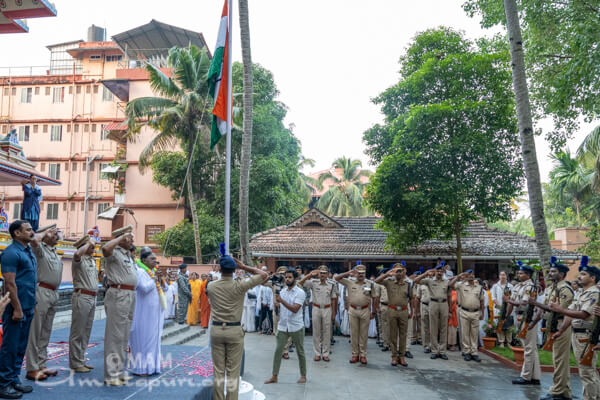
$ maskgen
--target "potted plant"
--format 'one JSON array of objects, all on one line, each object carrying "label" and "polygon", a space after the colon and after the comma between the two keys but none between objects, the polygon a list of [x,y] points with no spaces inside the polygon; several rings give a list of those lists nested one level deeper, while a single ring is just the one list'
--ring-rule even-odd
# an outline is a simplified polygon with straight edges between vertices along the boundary
[{"label": "potted plant", "polygon": [[494,348],[496,343],[496,335],[495,331],[497,327],[497,323],[491,320],[487,320],[484,329],[485,335],[482,339],[484,347],[487,350]]}]

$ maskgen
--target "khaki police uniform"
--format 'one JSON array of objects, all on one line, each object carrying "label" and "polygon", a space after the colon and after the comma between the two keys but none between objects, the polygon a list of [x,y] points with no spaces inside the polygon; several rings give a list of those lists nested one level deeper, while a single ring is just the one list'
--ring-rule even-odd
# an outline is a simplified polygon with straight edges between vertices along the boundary
[{"label": "khaki police uniform", "polygon": [[361,284],[355,279],[344,278],[339,281],[347,288],[349,306],[348,311],[351,334],[352,357],[366,357],[367,353],[368,329],[370,321],[371,309],[371,299],[378,296],[375,284],[369,280],[365,280]]},{"label": "khaki police uniform", "polygon": [[[524,349],[524,360],[520,377],[526,380],[530,380],[534,379],[539,380],[541,377],[541,370],[538,351],[538,340],[537,329],[532,329],[527,331],[526,339],[521,339]],[[514,301],[523,302],[529,301],[528,300],[532,289],[534,289],[534,285],[531,279],[526,280],[528,281],[518,283],[515,287],[511,296]],[[515,321],[518,327],[525,316],[524,311],[525,313],[526,306],[519,306],[517,308]]]},{"label": "khaki police uniform", "polygon": [[569,307],[570,310],[585,311],[590,315],[586,320],[574,319],[572,323],[573,332],[571,342],[578,365],[579,373],[583,387],[583,400],[595,400],[600,399],[600,379],[596,367],[598,355],[595,351],[591,367],[582,366],[579,362],[586,348],[587,342],[580,342],[580,339],[584,340],[589,338],[589,331],[592,327],[594,318],[593,313],[593,307],[597,304],[600,294],[600,290],[595,284],[579,295]]},{"label": "khaki police uniform", "polygon": [[93,257],[84,254],[79,261],[72,260],[72,272],[74,291],[72,297],[72,321],[70,329],[69,344],[69,365],[71,369],[77,369],[85,366],[85,352],[89,343],[89,340],[94,319],[96,303],[96,296],[98,288],[98,273],[95,261]]},{"label": "khaki police uniform", "polygon": [[41,241],[38,247],[32,247],[32,251],[36,258],[38,267],[37,269],[38,285],[36,291],[36,303],[35,312],[29,334],[26,355],[26,366],[27,372],[32,372],[46,369],[47,353],[47,348],[52,330],[53,322],[59,298],[58,287],[61,284],[63,264],[54,247],[50,246]]},{"label": "khaki police uniform", "polygon": [[[412,318],[410,318],[409,323],[410,331],[409,329],[410,335],[410,341],[421,342],[422,338],[421,333],[421,323],[420,319],[414,318],[416,311],[413,307],[413,302],[411,298],[410,306]],[[419,285],[415,285],[414,282],[412,286],[412,291],[413,299],[417,298],[417,294]],[[420,307],[419,310],[420,312]]]},{"label": "khaki police uniform", "polygon": [[106,292],[104,301],[106,316],[105,340],[104,349],[104,377],[106,381],[123,377],[125,365],[127,348],[136,301],[137,272],[129,251],[116,245],[111,256],[105,257],[105,275],[109,286]]},{"label": "khaki police uniform", "polygon": [[[570,356],[571,326],[565,332],[554,341],[552,350],[554,371],[553,376],[553,384],[549,390],[549,394],[557,396],[561,395],[567,398],[573,398],[570,386],[570,369],[569,360]],[[544,303],[548,305],[557,300],[561,308],[569,308],[573,301],[574,297],[574,292],[568,283],[564,280],[554,284],[547,288]],[[553,334],[550,330],[551,317],[552,313],[548,312],[544,314],[549,338]],[[558,318],[557,329],[562,325],[564,318],[563,314],[557,314]]]},{"label": "khaki police uniform", "polygon": [[243,310],[243,305],[245,294],[249,289],[259,285],[262,281],[262,275],[254,275],[250,279],[241,281],[235,280],[230,276],[223,276],[220,280],[211,282],[206,289],[211,306],[211,320],[212,325],[210,331],[211,349],[213,364],[214,385],[213,390],[213,400],[219,400],[225,399],[224,392],[225,379],[227,375],[227,399],[238,399],[239,378],[244,345],[244,333],[240,323]]},{"label": "khaki police uniform", "polygon": [[178,323],[181,324],[185,323],[189,304],[191,302],[192,296],[189,286],[189,279],[187,275],[180,270],[177,276],[178,295],[177,316],[176,318]]},{"label": "khaki police uniform", "polygon": [[388,314],[388,309],[389,301],[388,297],[387,290],[384,285],[378,285],[378,288],[380,296],[380,315],[382,340],[385,347],[391,348],[389,333]]},{"label": "khaki police uniform", "polygon": [[430,278],[425,278],[419,282],[428,288],[430,297],[429,308],[430,334],[430,344],[432,353],[440,355],[446,354],[447,340],[448,314],[448,305],[447,298],[449,294],[449,281],[444,279]]},{"label": "khaki police uniform", "polygon": [[409,303],[412,296],[412,290],[411,283],[405,280],[398,282],[394,276],[383,280],[380,284],[386,288],[388,296],[387,316],[388,322],[388,335],[391,346],[392,355],[392,359],[397,359],[405,356],[406,350],[408,322],[409,308]]},{"label": "khaki police uniform", "polygon": [[460,292],[461,304],[459,314],[459,323],[461,327],[461,333],[462,349],[464,354],[477,355],[479,331],[479,326],[481,311],[481,305],[484,300],[483,287],[473,280],[473,286],[467,282],[459,282],[455,284],[458,296]]},{"label": "khaki police uniform", "polygon": [[431,336],[430,328],[429,313],[430,295],[429,290],[426,285],[418,284],[417,294],[420,304],[420,311],[421,333],[423,344],[424,349],[431,349]]},{"label": "khaki police uniform", "polygon": [[332,308],[331,307],[332,300],[337,297],[336,283],[326,280],[324,284],[318,279],[309,279],[304,284],[304,288],[311,290],[313,307],[312,312],[312,331],[314,352],[316,356],[325,357],[329,356],[331,341]]}]

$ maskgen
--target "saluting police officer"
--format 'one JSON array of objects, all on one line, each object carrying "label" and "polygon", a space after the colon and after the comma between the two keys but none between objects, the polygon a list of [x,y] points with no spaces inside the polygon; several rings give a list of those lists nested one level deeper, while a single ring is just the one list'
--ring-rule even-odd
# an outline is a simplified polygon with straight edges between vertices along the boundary
[{"label": "saluting police officer", "polygon": [[459,316],[459,321],[461,328],[462,347],[465,361],[472,361],[481,362],[478,353],[479,320],[483,320],[484,312],[484,302],[483,287],[476,281],[472,270],[468,270],[451,279],[449,283],[449,288],[456,288],[461,301]]},{"label": "saluting police officer", "polygon": [[[380,320],[381,342],[380,346],[383,352],[389,351],[391,347],[389,336],[388,311],[388,298],[387,289],[383,286],[376,283],[379,294],[379,305],[378,312],[380,316]],[[382,276],[388,272],[392,270],[391,266],[390,268],[385,268],[380,271],[380,276]]]},{"label": "saluting police officer", "polygon": [[299,285],[307,289],[311,290],[313,307],[312,316],[312,329],[314,352],[315,352],[314,361],[330,361],[329,356],[331,341],[332,305],[337,296],[336,283],[328,280],[328,267],[322,264],[318,269],[314,270],[300,280]]},{"label": "saluting police officer", "polygon": [[126,354],[135,307],[136,299],[137,274],[136,267],[131,259],[129,250],[133,242],[132,226],[129,225],[112,232],[113,239],[105,244],[101,249],[105,260],[105,274],[108,286],[104,301],[106,317],[104,352],[104,376],[105,384],[112,386],[123,386],[131,377],[125,376],[124,371],[127,358]]},{"label": "saluting police officer", "polygon": [[552,336],[557,340],[572,326],[571,344],[578,364],[578,368],[583,387],[583,400],[600,399],[600,377],[596,368],[598,354],[594,352],[591,366],[587,366],[581,365],[580,360],[588,344],[590,331],[592,328],[596,306],[600,295],[600,290],[597,286],[600,276],[600,271],[597,267],[588,265],[588,259],[585,255],[580,262],[578,282],[582,285],[582,293],[574,299],[570,306],[566,309],[560,306],[558,302],[551,303],[550,308],[553,312],[558,312],[566,316],[563,323],[557,332]]},{"label": "saluting police officer", "polygon": [[[246,265],[230,256],[220,257],[221,279],[209,283],[206,287],[206,291],[211,304],[211,325],[210,334],[214,381],[213,392],[213,400],[224,400],[225,379],[227,375],[227,400],[238,400],[239,378],[244,345],[244,333],[241,327],[241,319],[245,294],[250,289],[260,284],[268,279],[268,273]],[[233,274],[236,268],[255,274],[249,280],[233,280]]]},{"label": "saluting police officer", "polygon": [[449,285],[449,281],[444,278],[444,270],[442,265],[439,265],[414,279],[414,283],[424,285],[428,289],[430,297],[429,307],[430,341],[432,356],[429,358],[434,359],[440,358],[444,360],[449,360],[446,354],[447,348],[447,334],[449,307],[451,303]]},{"label": "saluting police officer", "polygon": [[[349,318],[351,334],[352,357],[348,362],[355,363],[360,360],[360,364],[367,364],[367,353],[368,331],[370,320],[375,317],[371,310],[377,310],[379,293],[377,293],[375,283],[366,279],[366,266],[358,264],[354,269],[334,276],[335,280],[341,283],[346,287],[348,292],[349,312]],[[357,279],[347,279],[351,276]]]},{"label": "saluting police officer", "polygon": [[[550,258],[550,267],[548,271],[548,276],[552,284],[546,288],[544,301],[543,305],[530,298],[529,303],[535,305],[546,313],[540,312],[536,313],[534,325],[543,317],[546,321],[547,340],[551,340],[552,333],[552,314],[550,304],[557,302],[564,309],[568,309],[574,298],[574,291],[566,281],[565,278],[569,270],[567,266],[559,263],[555,257]],[[573,397],[570,386],[570,367],[569,363],[570,351],[571,327],[569,326],[562,335],[553,342],[552,349],[552,355],[554,371],[553,374],[553,385],[550,387],[548,395],[542,397],[542,400],[569,399]],[[561,314],[557,314],[556,325],[557,330],[563,322],[565,317]]]},{"label": "saluting police officer", "polygon": [[[538,337],[536,329],[529,329],[525,339],[521,339],[524,349],[524,360],[520,376],[512,381],[513,384],[526,385],[540,385],[541,371],[538,349]],[[519,270],[517,276],[519,282],[513,289],[511,299],[507,296],[503,296],[503,301],[508,302],[507,311],[507,316],[512,313],[513,307],[517,307],[515,321],[520,322],[525,317],[524,313],[532,291],[534,290],[534,283],[531,278],[533,274],[533,268],[524,264],[520,264]],[[532,322],[531,326],[535,326]]]},{"label": "saluting police officer", "polygon": [[96,296],[98,288],[98,271],[93,255],[95,247],[95,243],[87,234],[74,244],[77,249],[73,257],[72,266],[72,273],[74,290],[72,297],[72,321],[70,329],[69,344],[69,365],[72,370],[77,373],[85,373],[90,372],[93,368],[92,366],[85,364],[85,352],[88,345],[95,314],[96,302]]},{"label": "saluting police officer", "polygon": [[59,240],[59,233],[55,223],[39,229],[34,239],[31,243],[32,250],[37,260],[37,266],[38,286],[36,292],[36,303],[35,313],[29,334],[26,356],[27,379],[34,380],[44,380],[48,377],[57,375],[57,370],[51,370],[46,367],[47,355],[47,347],[49,343],[54,318],[59,299],[58,288],[61,282],[63,265],[61,259],[56,252],[55,247]]},{"label": "saluting police officer", "polygon": [[387,290],[388,298],[387,312],[388,326],[388,337],[390,342],[392,353],[392,360],[391,365],[396,366],[399,364],[405,367],[408,365],[405,360],[407,339],[408,321],[410,317],[409,306],[412,296],[412,286],[410,282],[406,281],[406,270],[403,264],[395,264],[391,270],[375,279],[375,283],[380,284]]},{"label": "saluting police officer", "polygon": [[[417,292],[417,298],[419,302],[420,306],[420,317],[421,333],[424,351],[425,354],[431,353],[431,337],[429,315],[430,294],[429,290],[426,285],[422,284],[417,284],[418,287]],[[418,274],[417,277],[421,275],[422,274]],[[416,281],[416,277],[413,281]]]}]

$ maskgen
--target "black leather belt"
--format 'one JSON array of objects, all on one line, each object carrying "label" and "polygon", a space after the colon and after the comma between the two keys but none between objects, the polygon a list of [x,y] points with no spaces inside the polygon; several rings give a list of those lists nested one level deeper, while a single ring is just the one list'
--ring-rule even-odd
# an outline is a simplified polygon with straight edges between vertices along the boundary
[{"label": "black leather belt", "polygon": [[461,306],[461,310],[462,309],[468,312],[476,312],[481,310],[478,309],[471,309],[464,307]]},{"label": "black leather belt", "polygon": [[573,333],[586,333],[589,331],[585,328],[573,328]]},{"label": "black leather belt", "polygon": [[240,326],[241,324],[241,322],[224,322],[212,321],[212,325],[215,326]]},{"label": "black leather belt", "polygon": [[422,302],[420,303],[427,306],[430,304],[427,302]]},{"label": "black leather belt", "polygon": [[387,306],[389,304],[385,302],[380,302],[381,305],[383,305]]},{"label": "black leather belt", "polygon": [[520,315],[524,314],[524,311],[517,311],[517,314]]},{"label": "black leather belt", "polygon": [[440,299],[442,300],[438,299],[432,298],[430,300],[435,302],[442,303],[447,302],[447,299]]}]

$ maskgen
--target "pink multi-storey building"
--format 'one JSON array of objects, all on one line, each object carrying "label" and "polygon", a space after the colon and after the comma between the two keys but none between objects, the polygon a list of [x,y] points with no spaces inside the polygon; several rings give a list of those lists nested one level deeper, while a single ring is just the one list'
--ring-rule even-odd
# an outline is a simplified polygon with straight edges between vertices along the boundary
[{"label": "pink multi-storey building", "polygon": [[[15,128],[26,157],[36,163],[36,169],[40,174],[62,181],[60,186],[44,187],[40,226],[50,223],[57,223],[64,233],[65,238],[76,238],[95,226],[99,228],[102,237],[108,237],[113,229],[129,224],[133,224],[137,245],[153,245],[152,235],[174,225],[182,219],[184,211],[171,197],[169,190],[153,182],[151,169],[142,175],[138,168],[139,154],[155,133],[149,128],[142,129],[141,136],[133,143],[127,142],[123,137],[127,129],[122,126],[126,101],[143,96],[153,96],[143,64],[150,61],[163,68],[168,49],[174,46],[186,46],[191,43],[199,47],[207,46],[201,34],[153,21],[148,24],[113,36],[113,41],[106,41],[104,29],[92,26],[88,32],[88,41],[79,40],[47,46],[50,52],[50,65],[46,68],[0,68],[0,133],[5,134]],[[0,187],[0,193],[10,220],[18,218],[22,199],[22,192],[19,186]]]}]

